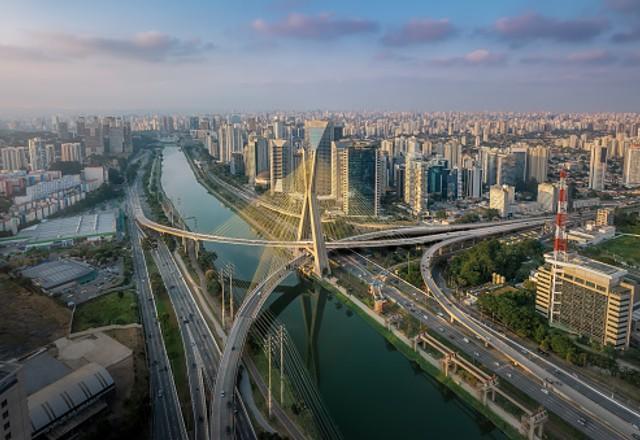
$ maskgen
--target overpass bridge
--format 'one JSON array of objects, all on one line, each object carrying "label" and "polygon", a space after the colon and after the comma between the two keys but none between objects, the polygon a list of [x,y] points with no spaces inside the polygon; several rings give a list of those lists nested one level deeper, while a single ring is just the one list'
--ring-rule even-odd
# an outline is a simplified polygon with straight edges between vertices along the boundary
[{"label": "overpass bridge", "polygon": [[251,326],[273,290],[288,276],[300,266],[308,262],[311,258],[309,254],[303,252],[270,274],[251,291],[247,293],[239,310],[228,336],[221,359],[216,379],[211,408],[210,427],[211,439],[234,438],[234,414],[236,395],[236,381],[239,367],[245,343]]},{"label": "overpass bridge", "polygon": [[427,290],[449,316],[452,323],[456,322],[486,344],[497,350],[512,362],[536,378],[545,385],[550,377],[554,377],[554,383],[558,386],[568,384],[559,388],[554,387],[556,393],[560,394],[564,399],[586,411],[621,438],[631,438],[635,428],[640,422],[640,415],[566,371],[534,353],[465,312],[436,282],[433,275],[433,265],[444,252],[445,248],[471,239],[485,237],[491,233],[489,230],[479,230],[472,234],[448,239],[432,246],[424,252],[421,262],[421,273]]}]

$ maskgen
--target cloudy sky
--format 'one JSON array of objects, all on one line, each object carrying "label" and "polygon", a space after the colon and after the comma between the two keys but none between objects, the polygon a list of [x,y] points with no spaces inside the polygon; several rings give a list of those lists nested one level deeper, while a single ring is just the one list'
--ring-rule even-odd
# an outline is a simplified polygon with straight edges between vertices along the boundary
[{"label": "cloudy sky", "polygon": [[337,110],[371,110],[640,111],[640,0],[393,0],[224,0],[114,0],[98,2],[83,0],[4,0],[0,16],[0,112],[4,115],[45,111],[75,112],[84,111],[227,111],[332,109]]}]

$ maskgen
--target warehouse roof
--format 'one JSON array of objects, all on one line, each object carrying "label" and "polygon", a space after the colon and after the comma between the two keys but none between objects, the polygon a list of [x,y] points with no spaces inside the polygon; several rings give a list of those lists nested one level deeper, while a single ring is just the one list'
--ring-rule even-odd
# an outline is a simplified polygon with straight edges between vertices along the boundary
[{"label": "warehouse roof", "polygon": [[71,282],[90,274],[94,272],[94,268],[85,263],[69,259],[46,262],[26,269],[21,272],[23,276],[32,279],[33,282],[44,289],[51,289]]},{"label": "warehouse roof", "polygon": [[116,232],[116,215],[114,211],[105,211],[94,214],[69,217],[43,221],[33,226],[23,229],[15,236],[0,241],[0,243],[5,242],[25,242],[28,244],[43,243],[83,238],[97,236],[103,236],[114,235]]},{"label": "warehouse roof", "polygon": [[52,426],[69,414],[106,393],[115,386],[113,379],[104,367],[94,363],[89,363],[28,397],[28,406],[33,430],[31,435],[36,435]]}]

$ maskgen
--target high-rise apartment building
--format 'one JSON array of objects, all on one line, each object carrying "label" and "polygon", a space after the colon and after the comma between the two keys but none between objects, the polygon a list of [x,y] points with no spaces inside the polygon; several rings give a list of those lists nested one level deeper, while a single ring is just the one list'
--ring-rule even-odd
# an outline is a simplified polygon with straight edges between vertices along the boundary
[{"label": "high-rise apartment building", "polygon": [[14,171],[27,169],[29,165],[27,150],[25,147],[6,147],[1,149],[0,150],[0,158],[2,161],[2,169],[6,171]]},{"label": "high-rise apartment building", "polygon": [[293,149],[291,145],[287,140],[281,139],[273,139],[269,141],[270,155],[270,192],[288,192],[293,189],[294,179],[294,170]]},{"label": "high-rise apartment building", "polygon": [[82,162],[83,160],[83,151],[82,144],[78,142],[72,143],[65,143],[61,144],[61,161],[67,162],[71,161]]},{"label": "high-rise apartment building", "polygon": [[640,185],[640,144],[630,145],[625,152],[623,170],[623,182],[625,185],[632,186]]},{"label": "high-rise apartment building", "polygon": [[625,277],[628,271],[574,254],[564,254],[556,259],[551,252],[545,256],[545,264],[539,268],[534,277],[536,284],[536,311],[548,319],[550,324],[586,336],[603,345],[610,345],[617,349],[628,348],[630,339],[633,307],[637,286]]},{"label": "high-rise apartment building", "polygon": [[98,118],[94,117],[88,121],[84,121],[82,133],[80,130],[80,125],[78,125],[79,134],[83,139],[85,146],[85,152],[87,156],[98,155],[105,155],[105,148],[104,129],[102,121]]},{"label": "high-rise apartment building", "polygon": [[268,172],[269,168],[269,151],[267,139],[252,133],[248,140],[245,153],[245,172],[251,184],[255,184],[255,180],[260,174]]},{"label": "high-rise apartment building", "polygon": [[589,188],[598,191],[604,190],[605,177],[607,166],[607,158],[608,150],[605,145],[594,144],[591,149],[589,175]]},{"label": "high-rise apartment building", "polygon": [[420,159],[416,159],[407,157],[405,164],[404,183],[404,201],[410,208],[414,215],[419,215],[428,209],[428,177],[429,167],[427,162]]},{"label": "high-rise apartment building", "polygon": [[541,146],[528,148],[528,179],[535,179],[537,183],[542,183],[547,181],[548,167],[548,159],[549,157],[548,148]]},{"label": "high-rise apartment building", "polygon": [[29,167],[31,171],[46,169],[47,165],[46,158],[46,153],[45,144],[43,140],[39,138],[32,138],[28,140],[29,163]]}]

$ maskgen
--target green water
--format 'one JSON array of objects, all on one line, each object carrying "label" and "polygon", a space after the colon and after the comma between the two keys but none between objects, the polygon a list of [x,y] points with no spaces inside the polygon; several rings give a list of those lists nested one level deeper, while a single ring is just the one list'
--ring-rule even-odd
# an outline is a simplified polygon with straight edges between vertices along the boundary
[{"label": "green water", "polygon": [[[505,439],[504,435],[489,422],[462,402],[452,393],[429,376],[416,368],[358,315],[351,312],[325,291],[300,280],[293,275],[285,281],[289,293],[276,298],[269,306],[287,328],[303,358],[307,359],[310,371],[316,371],[318,389],[332,417],[346,439]],[[256,233],[230,209],[210,194],[196,181],[182,152],[173,146],[164,150],[162,182],[164,189],[184,217],[196,217],[186,222],[203,232],[222,232],[230,236],[253,237]],[[262,249],[210,243],[205,246],[218,254],[217,267],[231,262],[235,267],[236,278],[251,280],[261,260],[267,262],[271,255]],[[316,333],[316,343],[310,346],[303,311],[303,298],[313,304],[325,304],[315,308],[319,321]]]}]

